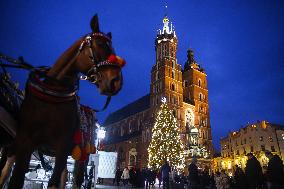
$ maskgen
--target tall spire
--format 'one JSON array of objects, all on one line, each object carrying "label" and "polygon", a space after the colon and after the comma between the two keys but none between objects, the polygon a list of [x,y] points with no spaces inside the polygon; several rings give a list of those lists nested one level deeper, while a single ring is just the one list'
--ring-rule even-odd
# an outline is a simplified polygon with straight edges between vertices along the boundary
[{"label": "tall spire", "polygon": [[172,22],[170,24],[170,21],[168,17],[168,8],[167,3],[165,0],[164,12],[165,10],[165,15],[163,19],[163,28],[162,30],[158,30],[158,31],[160,35],[163,34],[174,34],[175,37],[175,33]]}]

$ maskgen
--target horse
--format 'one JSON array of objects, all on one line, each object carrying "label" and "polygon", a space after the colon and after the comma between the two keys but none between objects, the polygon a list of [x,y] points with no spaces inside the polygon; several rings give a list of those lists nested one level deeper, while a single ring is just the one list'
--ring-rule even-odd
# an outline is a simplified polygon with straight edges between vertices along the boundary
[{"label": "horse", "polygon": [[[78,40],[62,54],[50,69],[31,72],[25,88],[25,96],[20,108],[18,119],[18,125],[15,139],[8,149],[12,155],[8,156],[3,170],[9,170],[15,161],[15,164],[9,184],[7,189],[19,189],[23,187],[25,175],[28,168],[31,155],[33,151],[38,150],[47,155],[55,156],[55,164],[53,173],[48,183],[48,187],[59,187],[61,174],[64,170],[66,166],[67,156],[71,154],[72,149],[75,145],[73,139],[75,131],[79,128],[78,99],[76,95],[77,85],[79,78],[79,73],[84,74],[87,80],[95,84],[99,90],[100,94],[108,96],[108,103],[111,96],[115,95],[121,90],[123,83],[122,71],[125,61],[116,55],[111,43],[112,37],[110,32],[106,34],[100,31],[98,17],[96,14],[91,20],[90,24],[92,32]],[[1,177],[5,177],[7,173],[2,171]]]}]

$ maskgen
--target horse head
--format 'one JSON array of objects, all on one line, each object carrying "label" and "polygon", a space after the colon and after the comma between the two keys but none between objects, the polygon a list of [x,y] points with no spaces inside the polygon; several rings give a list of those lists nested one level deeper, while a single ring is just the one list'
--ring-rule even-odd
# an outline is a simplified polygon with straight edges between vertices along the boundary
[{"label": "horse head", "polygon": [[83,77],[96,85],[99,89],[101,94],[105,95],[110,96],[116,95],[121,89],[123,84],[123,79],[121,70],[125,63],[123,59],[117,56],[116,55],[113,47],[112,46],[112,36],[110,32],[106,34],[100,31],[99,26],[98,17],[96,14],[91,20],[90,24],[92,32],[84,37],[81,42],[77,59],[77,68],[87,76]]}]

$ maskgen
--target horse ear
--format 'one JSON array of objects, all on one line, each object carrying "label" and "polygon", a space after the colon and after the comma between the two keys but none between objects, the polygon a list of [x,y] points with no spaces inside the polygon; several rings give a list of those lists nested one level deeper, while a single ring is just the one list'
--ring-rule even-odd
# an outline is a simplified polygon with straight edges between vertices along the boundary
[{"label": "horse ear", "polygon": [[90,24],[90,26],[93,32],[96,33],[96,32],[100,32],[99,27],[98,15],[96,13],[92,18]]},{"label": "horse ear", "polygon": [[112,38],[112,33],[110,32],[108,32],[107,35],[111,40]]}]

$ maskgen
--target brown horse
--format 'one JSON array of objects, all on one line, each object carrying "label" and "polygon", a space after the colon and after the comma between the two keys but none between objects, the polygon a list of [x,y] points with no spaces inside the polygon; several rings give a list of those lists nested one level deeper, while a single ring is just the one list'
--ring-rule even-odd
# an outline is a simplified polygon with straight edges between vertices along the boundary
[{"label": "brown horse", "polygon": [[[98,18],[96,14],[91,21],[91,25],[92,33],[80,39],[62,54],[51,69],[47,73],[43,80],[38,81],[47,87],[43,89],[33,83],[34,75],[32,75],[26,85],[26,89],[25,98],[21,106],[19,116],[19,125],[17,131],[16,138],[12,148],[15,153],[15,166],[8,187],[10,189],[19,189],[23,187],[24,177],[29,165],[30,158],[33,151],[38,150],[48,155],[56,156],[54,171],[48,184],[49,187],[58,187],[60,183],[60,177],[66,165],[67,156],[69,156],[74,145],[73,138],[75,131],[79,128],[78,101],[75,94],[76,86],[79,78],[78,73],[85,74],[87,79],[96,85],[102,95],[111,96],[116,94],[120,91],[123,81],[121,70],[124,63],[119,57],[115,56],[111,43],[111,33],[105,34],[99,31]],[[14,157],[9,157],[5,167],[10,167],[13,163]]]}]

